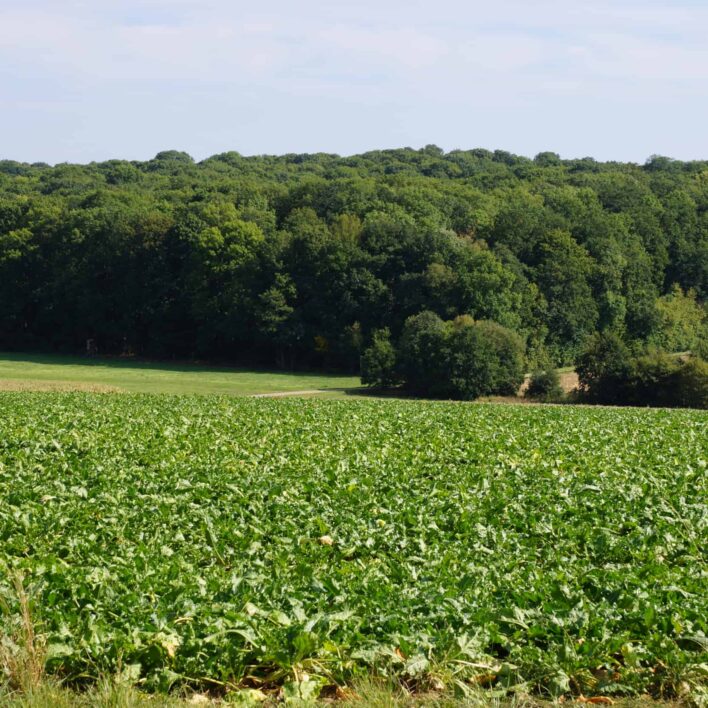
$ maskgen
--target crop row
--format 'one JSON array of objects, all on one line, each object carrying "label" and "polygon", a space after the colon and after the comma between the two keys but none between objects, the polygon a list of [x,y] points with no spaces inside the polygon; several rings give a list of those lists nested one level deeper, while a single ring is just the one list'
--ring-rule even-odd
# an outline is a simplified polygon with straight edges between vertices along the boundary
[{"label": "crop row", "polygon": [[548,693],[675,693],[688,686],[705,689],[708,657],[708,487],[708,416],[702,412],[401,402],[281,400],[22,393],[0,396],[0,606],[0,626],[9,637],[18,609],[16,579],[20,576],[32,599],[35,622],[48,641],[48,668],[75,682],[115,671],[152,689],[166,689],[175,684],[268,685],[306,681],[312,687],[344,683],[363,673],[392,674],[412,684],[446,683],[464,692],[474,685]]}]

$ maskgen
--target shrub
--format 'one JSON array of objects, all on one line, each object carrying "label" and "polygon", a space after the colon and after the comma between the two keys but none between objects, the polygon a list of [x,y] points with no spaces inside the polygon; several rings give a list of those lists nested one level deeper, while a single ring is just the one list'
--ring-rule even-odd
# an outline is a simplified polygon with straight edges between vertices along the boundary
[{"label": "shrub", "polygon": [[398,382],[396,371],[396,352],[390,340],[390,331],[387,328],[373,332],[372,343],[364,352],[361,359],[361,380],[363,384],[370,386],[384,387],[394,385]]},{"label": "shrub", "polygon": [[708,319],[705,308],[699,302],[695,291],[691,290],[684,292],[678,284],[674,284],[670,292],[657,300],[656,305],[658,316],[658,327],[651,337],[650,342],[670,352],[694,351],[705,334],[706,323]]},{"label": "shrub", "polygon": [[695,356],[705,361],[708,360],[708,324],[702,329],[701,335],[692,352]]},{"label": "shrub", "polygon": [[647,353],[635,359],[631,375],[628,379],[625,386],[626,391],[623,403],[634,405],[671,406],[676,405],[676,390],[677,376],[682,364],[678,358],[670,355],[662,350],[652,349]]},{"label": "shrub", "polygon": [[399,343],[399,372],[408,389],[424,395],[445,395],[446,366],[447,354],[446,350],[448,331],[448,327],[444,321],[433,312],[423,311],[417,315],[407,318]]},{"label": "shrub", "polygon": [[708,362],[700,358],[694,357],[684,362],[677,373],[675,381],[675,399],[677,405],[694,408],[708,409]]},{"label": "shrub", "polygon": [[629,397],[627,403],[631,404],[673,407],[708,408],[708,363],[696,356],[684,360],[660,350],[654,350],[636,359],[633,378],[628,382]]},{"label": "shrub", "polygon": [[629,350],[621,339],[612,332],[592,334],[576,361],[576,369],[581,390],[587,399],[595,403],[621,404],[627,400],[627,382],[633,375],[633,363]]},{"label": "shrub", "polygon": [[653,349],[633,359],[623,344],[612,335],[595,335],[578,361],[577,369],[585,399],[594,402],[627,405],[650,405],[654,406],[708,408],[708,364],[699,357],[681,358],[659,349]]},{"label": "shrub", "polygon": [[547,402],[558,401],[563,398],[563,390],[560,383],[560,378],[556,369],[550,366],[536,369],[531,375],[528,387],[525,393],[526,397],[535,399]]},{"label": "shrub", "polygon": [[453,321],[450,329],[447,364],[449,392],[453,398],[472,399],[486,395],[515,395],[524,379],[524,345],[520,337],[510,330],[494,322],[488,321],[474,321],[468,317],[462,317]]},{"label": "shrub", "polygon": [[462,399],[471,399],[490,394],[514,395],[522,382],[524,373],[523,342],[517,334],[492,321],[474,321],[470,316],[461,316],[452,321],[445,322],[433,313],[426,311],[408,319],[405,324],[399,347],[400,373],[408,389],[424,395]]}]

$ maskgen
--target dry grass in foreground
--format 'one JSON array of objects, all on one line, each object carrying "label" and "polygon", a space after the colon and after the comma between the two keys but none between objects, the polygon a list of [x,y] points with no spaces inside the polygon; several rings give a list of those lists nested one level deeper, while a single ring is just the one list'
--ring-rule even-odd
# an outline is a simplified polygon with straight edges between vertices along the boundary
[{"label": "dry grass in foreground", "polygon": [[[352,706],[366,708],[451,708],[458,706],[477,708],[491,706],[499,708],[549,708],[554,705],[586,707],[596,705],[588,699],[553,703],[541,701],[525,696],[508,699],[490,698],[481,693],[477,696],[460,699],[448,694],[409,695],[402,688],[382,682],[366,682],[357,685],[350,698],[339,700],[326,699],[315,701],[284,699],[279,696],[268,697],[264,700],[248,691],[231,693],[221,699],[198,693],[181,696],[151,695],[132,687],[105,680],[89,690],[82,692],[73,691],[50,682],[43,682],[28,693],[7,693],[0,690],[0,704],[7,708],[186,708],[196,706],[259,706],[269,708],[280,705],[291,706]],[[646,706],[654,708],[688,708],[697,704],[689,702],[657,702],[648,697],[633,699],[624,699],[613,703],[614,708],[640,708]]]},{"label": "dry grass in foreground", "polygon": [[[266,708],[279,705],[304,706],[348,705],[375,708],[419,708],[426,706],[437,708],[497,706],[501,708],[546,708],[555,704],[524,695],[507,698],[492,697],[482,689],[475,693],[461,698],[443,689],[437,692],[412,693],[399,683],[382,679],[371,679],[357,682],[351,689],[339,690],[330,698],[316,700],[287,697],[281,689],[270,693],[249,689],[231,692],[221,696],[185,691],[178,695],[149,694],[129,684],[105,677],[86,690],[80,691],[65,687],[55,678],[45,674],[46,646],[43,636],[37,632],[33,620],[30,596],[24,585],[22,575],[17,575],[13,580],[19,612],[15,617],[15,632],[11,635],[0,635],[0,705],[9,708],[185,708],[191,706],[259,706]],[[695,705],[695,701],[667,703],[654,701],[649,697],[616,702],[606,698],[580,698],[563,702],[569,705],[614,705],[618,708],[637,708],[648,705],[658,708],[675,708]]]},{"label": "dry grass in foreground", "polygon": [[215,696],[186,689],[177,695],[150,694],[114,678],[104,678],[82,691],[63,686],[56,678],[45,674],[46,646],[43,636],[37,632],[33,621],[30,595],[24,586],[22,575],[17,575],[13,580],[19,612],[15,617],[15,632],[11,635],[0,635],[0,704],[6,708],[185,708],[193,706],[257,706],[268,708],[280,705],[293,706],[308,706],[347,705],[371,708],[439,708],[495,706],[499,708],[547,708],[553,705],[613,705],[617,708],[637,708],[648,705],[654,708],[681,708],[699,705],[696,701],[656,702],[650,696],[618,701],[606,698],[579,698],[549,702],[525,695],[501,698],[493,696],[483,689],[462,698],[443,688],[436,692],[419,693],[409,692],[402,684],[389,680],[372,678],[358,682],[351,688],[339,690],[329,698],[301,699],[287,696],[282,689],[267,693],[249,688]]}]

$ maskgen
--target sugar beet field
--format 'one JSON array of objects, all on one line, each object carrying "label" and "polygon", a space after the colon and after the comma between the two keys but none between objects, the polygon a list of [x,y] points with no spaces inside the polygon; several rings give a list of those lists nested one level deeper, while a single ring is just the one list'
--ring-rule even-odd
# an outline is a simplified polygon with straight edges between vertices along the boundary
[{"label": "sugar beet field", "polygon": [[267,691],[284,685],[285,695],[313,696],[372,674],[396,677],[412,690],[429,691],[444,686],[460,695],[483,689],[497,697],[514,691],[542,695],[705,695],[708,678],[708,416],[703,412],[456,404],[403,401],[268,400],[130,395],[17,393],[0,396],[0,634],[7,645],[16,634],[22,593],[28,594],[36,633],[45,639],[47,670],[73,685],[86,685],[101,675],[119,675],[151,691],[188,684],[221,692],[247,686]]}]

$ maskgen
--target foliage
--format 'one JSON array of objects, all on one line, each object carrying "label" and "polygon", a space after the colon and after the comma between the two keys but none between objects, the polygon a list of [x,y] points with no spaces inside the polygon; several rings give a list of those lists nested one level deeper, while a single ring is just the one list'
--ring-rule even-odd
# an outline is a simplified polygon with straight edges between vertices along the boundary
[{"label": "foliage", "polygon": [[682,367],[682,363],[678,358],[658,349],[654,349],[632,360],[631,372],[623,386],[625,402],[630,404],[647,405],[670,406],[677,398],[678,373]]},{"label": "foliage", "polygon": [[517,332],[531,348],[548,347],[557,365],[572,363],[586,337],[596,330],[616,332],[628,341],[683,348],[694,335],[695,316],[708,294],[708,163],[651,159],[645,166],[561,159],[551,151],[530,159],[500,151],[426,149],[385,150],[347,157],[325,154],[245,157],[233,151],[196,162],[182,151],[164,151],[151,160],[51,166],[0,160],[0,350],[79,353],[91,339],[99,353],[171,359],[195,359],[280,367],[357,369],[362,351],[349,335],[357,325],[361,341],[371,342],[374,331],[387,328],[396,342],[407,319],[427,309],[446,321],[468,313],[476,320],[491,320]]},{"label": "foliage", "polygon": [[390,340],[390,334],[389,329],[377,330],[373,333],[371,345],[363,352],[361,363],[361,380],[364,385],[379,387],[385,387],[394,385],[398,383],[398,377],[396,373],[396,352]]},{"label": "foliage", "polygon": [[467,317],[458,317],[450,324],[447,351],[447,366],[449,385],[449,393],[451,397],[470,400],[486,395],[515,395],[524,379],[524,343],[518,335],[496,323],[482,320],[476,322]]},{"label": "foliage", "polygon": [[523,380],[524,368],[524,345],[518,335],[496,323],[487,321],[474,321],[470,316],[460,316],[446,323],[429,310],[406,320],[398,348],[401,377],[406,387],[419,394],[467,400],[490,394],[515,395]]},{"label": "foliage", "polygon": [[695,356],[679,357],[658,349],[651,349],[642,355],[633,357],[619,339],[614,335],[594,336],[578,361],[577,370],[584,395],[592,402],[629,405],[680,406],[699,408],[708,408],[708,364],[700,358]]},{"label": "foliage", "polygon": [[312,401],[26,393],[0,396],[0,633],[7,637],[22,611],[13,579],[21,573],[31,593],[36,633],[46,641],[47,671],[70,685],[83,685],[109,673],[146,688],[283,685],[288,696],[378,673],[421,686],[436,680],[464,694],[485,685],[493,696],[507,693],[668,696],[705,690],[708,655],[705,535],[707,420],[702,412],[574,407],[537,408],[396,401]]},{"label": "foliage", "polygon": [[708,362],[698,357],[692,357],[682,362],[677,374],[675,400],[678,405],[693,408],[708,409]]},{"label": "foliage", "polygon": [[697,357],[702,359],[708,362],[708,329],[704,335],[697,343],[692,353]]},{"label": "foliage", "polygon": [[686,293],[676,284],[669,293],[657,300],[657,307],[659,323],[657,330],[650,339],[651,343],[670,352],[695,351],[700,342],[708,338],[708,318],[704,307],[697,302],[695,291],[691,290]]},{"label": "foliage", "polygon": [[593,297],[590,281],[593,264],[585,248],[577,243],[568,231],[555,230],[544,234],[539,237],[534,256],[536,276],[538,283],[548,302],[547,319],[550,331],[549,346],[556,349],[563,359],[575,352],[586,336],[595,331],[598,320],[598,306]]},{"label": "foliage", "polygon": [[447,364],[448,356],[446,349],[449,332],[449,328],[444,321],[433,312],[424,311],[406,320],[398,345],[399,365],[401,376],[407,388],[416,393],[445,396],[448,385],[449,373]]},{"label": "foliage", "polygon": [[563,390],[560,381],[560,377],[557,370],[550,366],[543,368],[539,368],[533,371],[530,377],[528,386],[525,392],[526,397],[545,402],[553,402],[561,400],[563,394]]},{"label": "foliage", "polygon": [[633,375],[633,361],[629,350],[617,334],[611,332],[597,333],[589,338],[584,348],[576,360],[576,369],[581,389],[589,400],[599,403],[614,404],[625,402],[628,398],[626,390],[627,383]]}]

